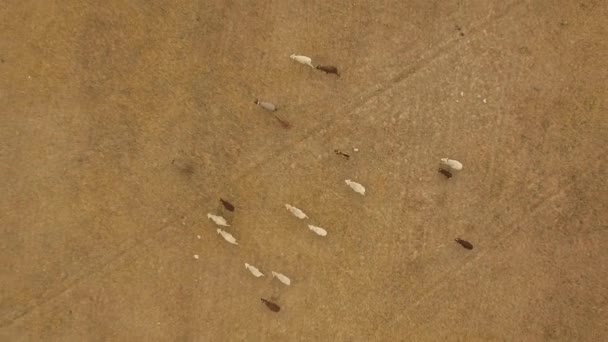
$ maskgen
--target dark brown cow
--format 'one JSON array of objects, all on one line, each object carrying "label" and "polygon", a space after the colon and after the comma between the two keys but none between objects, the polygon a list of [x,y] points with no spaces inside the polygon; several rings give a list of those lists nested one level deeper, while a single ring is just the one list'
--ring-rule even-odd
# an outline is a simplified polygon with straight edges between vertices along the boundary
[{"label": "dark brown cow", "polygon": [[230,202],[229,202],[221,198],[220,197],[220,201],[224,208],[232,212],[235,210],[234,204],[233,206]]},{"label": "dark brown cow", "polygon": [[279,312],[280,310],[280,306],[270,301],[263,298],[261,298],[261,301],[266,305],[268,309],[274,312]]},{"label": "dark brown cow", "polygon": [[337,68],[338,67],[326,65],[328,66],[321,65],[317,65],[316,68],[317,69],[323,71],[328,74],[335,74],[339,77],[340,75]]},{"label": "dark brown cow", "polygon": [[460,244],[460,245],[466,249],[471,250],[473,249],[473,245],[469,242],[465,240],[459,239],[461,238],[456,238],[455,241]]},{"label": "dark brown cow", "polygon": [[344,153],[341,151],[337,149],[334,150],[335,154],[340,155],[346,158],[347,159],[349,159],[350,156],[348,154]]},{"label": "dark brown cow", "polygon": [[445,169],[441,168],[439,168],[438,172],[442,174],[447,178],[452,178],[452,176],[453,176],[451,172]]}]

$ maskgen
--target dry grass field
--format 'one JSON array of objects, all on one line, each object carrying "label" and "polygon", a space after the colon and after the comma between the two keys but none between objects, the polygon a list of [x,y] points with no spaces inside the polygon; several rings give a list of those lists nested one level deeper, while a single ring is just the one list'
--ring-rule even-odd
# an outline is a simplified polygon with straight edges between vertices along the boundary
[{"label": "dry grass field", "polygon": [[[600,0],[482,0],[322,1],[140,0],[118,1],[2,0],[0,6],[0,341],[601,341],[608,333],[608,85],[608,3]],[[207,212],[226,216],[239,246],[229,245],[216,232]],[[328,75],[290,60],[291,53],[311,56],[314,63],[337,65],[342,77]],[[442,156],[460,160],[465,168],[449,180],[437,172]],[[288,130],[253,101],[257,97],[277,104],[277,115],[292,126]],[[310,218],[304,223],[285,211],[285,202],[303,209]],[[352,178],[367,188],[365,196],[357,195],[343,181]],[[319,237],[306,228],[308,222],[328,229],[327,237]],[[269,276],[273,269],[291,277],[290,287]],[[260,301],[261,297],[274,300],[282,309],[272,313]],[[244,267],[246,261],[268,275],[256,279]],[[220,196],[234,203],[236,212],[227,212],[219,202]],[[459,237],[474,243],[468,251],[453,241]],[[333,153],[336,148],[350,155],[349,160]]]}]

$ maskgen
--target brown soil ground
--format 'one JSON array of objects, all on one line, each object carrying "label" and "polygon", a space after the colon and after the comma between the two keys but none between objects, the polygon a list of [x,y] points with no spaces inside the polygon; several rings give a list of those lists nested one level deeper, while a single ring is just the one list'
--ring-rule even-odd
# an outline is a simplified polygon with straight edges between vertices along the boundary
[{"label": "brown soil ground", "polygon": [[[422,340],[599,341],[608,334],[608,205],[606,163],[608,159],[608,2],[598,0],[564,1],[479,0],[346,2],[342,1],[113,1],[5,0],[0,2],[0,219],[1,247],[0,340],[8,341],[406,341]],[[225,243],[206,216],[209,211],[227,217],[240,246]],[[337,65],[342,76],[327,75],[290,60],[291,53],[309,55],[315,63]],[[273,269],[292,277],[289,288],[268,276],[256,280],[244,267],[246,261],[268,274]],[[461,160],[465,168],[448,181],[437,170],[442,156]],[[289,130],[253,102],[256,97],[279,105],[278,117],[292,125]],[[286,202],[306,211],[309,222],[298,221],[284,209]],[[368,188],[364,197],[344,185],[344,179],[354,179]],[[329,236],[320,238],[306,228],[306,222],[326,228]],[[283,309],[275,314],[261,304],[260,297],[274,300]],[[233,214],[221,208],[220,196],[238,207]],[[454,242],[458,236],[474,243],[470,252]],[[349,161],[333,152],[335,148],[351,155]]]}]

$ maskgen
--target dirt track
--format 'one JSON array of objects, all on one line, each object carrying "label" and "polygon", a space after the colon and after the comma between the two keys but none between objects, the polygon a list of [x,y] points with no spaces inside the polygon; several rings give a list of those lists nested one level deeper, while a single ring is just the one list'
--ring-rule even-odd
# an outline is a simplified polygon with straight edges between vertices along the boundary
[{"label": "dirt track", "polygon": [[[605,163],[608,159],[608,57],[608,3],[600,1],[385,1],[356,6],[333,0],[307,4],[284,1],[233,2],[229,1],[109,1],[105,4],[10,0],[0,3],[0,259],[0,340],[47,340],[312,341],[523,340],[599,341],[608,332],[608,201]],[[207,212],[224,214],[240,246],[231,246],[218,236]],[[289,60],[292,52],[311,56],[314,62],[339,66],[340,79]],[[328,229],[328,237],[318,237],[284,209],[287,202],[306,211],[312,223]],[[289,288],[268,277],[256,279],[244,269],[244,262],[291,276]],[[465,169],[448,181],[436,171],[443,156],[462,160]],[[252,103],[256,97],[279,105],[278,116],[293,126],[285,130],[270,114]],[[364,197],[345,186],[344,179],[355,179],[368,189]],[[228,199],[238,207],[233,215],[220,208],[219,197]],[[283,310],[271,313],[259,298],[273,298]],[[453,241],[458,236],[474,243],[470,252]],[[351,155],[349,161],[333,153],[336,148]]]}]

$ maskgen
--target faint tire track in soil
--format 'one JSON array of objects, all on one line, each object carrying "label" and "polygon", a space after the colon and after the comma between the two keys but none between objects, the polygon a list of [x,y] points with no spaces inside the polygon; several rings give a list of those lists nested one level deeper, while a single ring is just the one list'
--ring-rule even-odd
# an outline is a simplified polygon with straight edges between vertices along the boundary
[{"label": "faint tire track in soil", "polygon": [[[404,71],[399,72],[394,78],[384,81],[378,82],[379,86],[365,92],[359,96],[355,95],[354,98],[359,98],[359,100],[353,102],[349,105],[335,111],[338,113],[351,113],[357,108],[384,93],[420,70],[429,65],[438,58],[449,52],[451,47],[461,41],[457,38],[450,38],[438,44],[438,47],[414,63],[406,67]],[[304,133],[293,143],[272,151],[267,150],[260,153],[263,157],[257,162],[242,173],[242,175],[235,178],[235,182],[255,171],[270,159],[275,159],[280,157],[289,150],[293,149],[318,133],[320,128],[332,126],[336,120],[346,117],[339,115],[335,115],[334,117],[324,121],[312,127],[309,131]],[[478,30],[472,34],[479,33],[480,29],[488,25],[494,21],[502,18],[511,12],[521,1],[514,1],[503,12],[491,17],[489,17],[472,27]]]},{"label": "faint tire track in soil", "polygon": [[17,320],[25,316],[36,309],[48,303],[52,302],[53,299],[58,297],[65,293],[75,286],[89,278],[97,274],[101,274],[108,271],[119,260],[129,257],[135,258],[144,252],[144,249],[138,251],[136,247],[144,246],[148,244],[157,243],[159,235],[171,229],[175,229],[173,225],[168,225],[154,232],[149,238],[139,239],[129,243],[126,242],[120,245],[127,247],[120,248],[110,257],[102,259],[93,266],[82,272],[80,277],[74,277],[65,281],[46,298],[44,298],[37,303],[26,307],[23,311],[15,313],[13,317],[3,318],[0,327],[5,327]]},{"label": "faint tire track in soil", "polygon": [[[530,210],[526,212],[528,217],[522,218],[514,218],[503,226],[511,228],[503,230],[498,230],[498,234],[488,239],[496,242],[489,246],[480,252],[472,259],[447,270],[440,276],[433,280],[431,285],[428,290],[420,292],[414,296],[419,299],[415,302],[401,309],[401,313],[390,321],[388,324],[393,325],[400,320],[416,307],[445,285],[447,279],[455,279],[466,270],[483,258],[489,251],[493,250],[505,240],[516,232],[518,227],[524,226],[539,215],[544,210],[551,208],[552,200],[567,192],[575,183],[570,184],[555,191],[545,194],[530,206]],[[386,326],[379,327],[373,335],[376,339],[381,328],[386,329]],[[581,176],[587,177],[595,171],[591,169]],[[523,194],[513,201],[518,202],[526,196]]]},{"label": "faint tire track in soil", "polygon": [[[47,295],[32,300],[33,304],[26,305],[23,309],[14,311],[1,318],[0,327],[5,327],[17,320],[24,317],[34,310],[52,302],[52,301],[91,276],[104,273],[110,266],[123,258],[131,256],[135,257],[145,252],[140,246],[149,241],[158,242],[158,236],[172,227],[170,224],[150,233],[147,239],[134,239],[121,243],[116,253],[93,263],[90,267],[71,278],[59,284],[55,290],[49,290]],[[437,47],[412,64],[408,66],[394,77],[388,80],[377,82],[379,85],[365,91],[359,96],[352,97],[360,99],[352,102],[347,106],[335,111],[337,113],[348,113],[379,96],[431,64],[438,58],[450,52],[452,46],[457,44],[460,40],[456,37],[440,42]],[[232,179],[225,182],[237,182],[248,176],[253,176],[265,164],[274,159],[282,157],[288,150],[292,150],[320,132],[320,128],[332,126],[336,120],[341,119],[347,116],[335,115],[334,117],[313,126],[309,131],[305,132],[293,143],[278,149],[266,149],[259,152],[262,157],[252,166],[248,167]],[[480,21],[477,25],[477,33],[481,28],[486,26],[493,21],[502,18],[511,12],[522,0],[510,4],[500,13]]]}]

